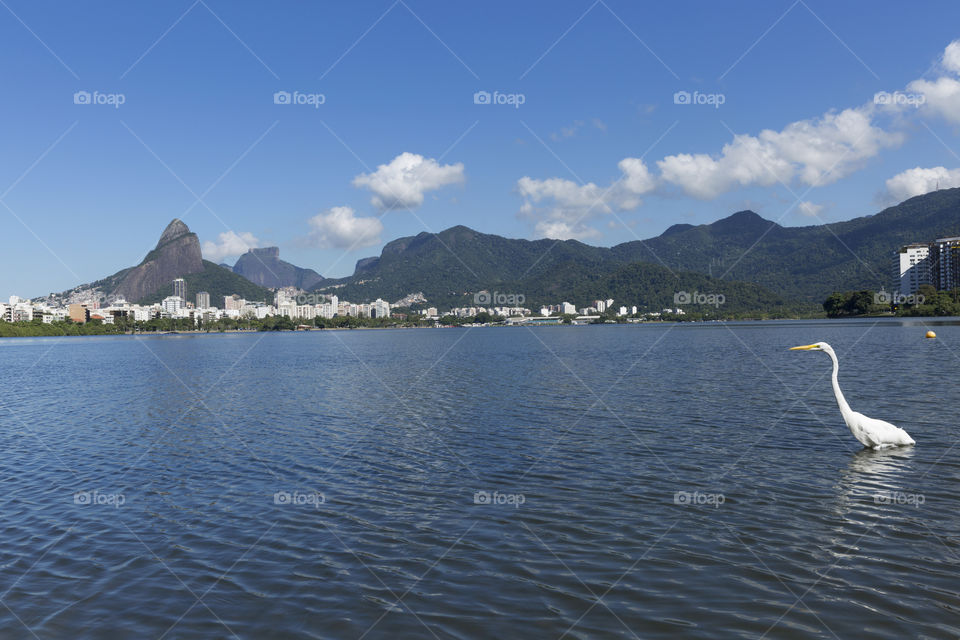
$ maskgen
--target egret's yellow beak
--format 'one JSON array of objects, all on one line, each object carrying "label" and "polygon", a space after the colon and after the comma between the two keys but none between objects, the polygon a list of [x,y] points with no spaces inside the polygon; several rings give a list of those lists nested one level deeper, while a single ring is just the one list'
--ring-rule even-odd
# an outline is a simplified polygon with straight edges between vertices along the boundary
[{"label": "egret's yellow beak", "polygon": [[788,350],[810,350],[818,347],[815,343],[810,345],[806,345],[793,347]]}]

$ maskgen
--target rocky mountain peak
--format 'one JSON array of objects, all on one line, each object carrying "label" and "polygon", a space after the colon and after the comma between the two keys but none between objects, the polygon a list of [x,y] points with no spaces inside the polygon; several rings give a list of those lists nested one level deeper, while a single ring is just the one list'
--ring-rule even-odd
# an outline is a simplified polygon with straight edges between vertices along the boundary
[{"label": "rocky mountain peak", "polygon": [[163,232],[156,246],[157,250],[163,245],[180,237],[191,233],[187,225],[179,219],[175,217],[167,226]]},{"label": "rocky mountain peak", "polygon": [[164,230],[156,246],[139,265],[126,273],[115,292],[128,300],[137,301],[151,294],[178,277],[201,272],[204,268],[199,240],[180,219],[174,219]]}]

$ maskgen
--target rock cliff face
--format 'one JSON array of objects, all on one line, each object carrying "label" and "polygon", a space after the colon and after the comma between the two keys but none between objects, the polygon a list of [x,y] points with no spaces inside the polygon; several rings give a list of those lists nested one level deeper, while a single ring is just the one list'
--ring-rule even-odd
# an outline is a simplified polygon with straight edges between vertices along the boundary
[{"label": "rock cliff face", "polygon": [[293,286],[301,289],[308,290],[325,279],[312,269],[301,268],[279,259],[279,247],[252,248],[240,257],[233,268],[234,273],[240,275],[258,285],[271,288]]},{"label": "rock cliff face", "polygon": [[197,235],[191,232],[185,223],[175,218],[166,228],[156,246],[139,265],[129,270],[114,291],[116,295],[121,295],[129,301],[140,300],[153,293],[176,278],[199,272],[204,270],[200,245]]}]

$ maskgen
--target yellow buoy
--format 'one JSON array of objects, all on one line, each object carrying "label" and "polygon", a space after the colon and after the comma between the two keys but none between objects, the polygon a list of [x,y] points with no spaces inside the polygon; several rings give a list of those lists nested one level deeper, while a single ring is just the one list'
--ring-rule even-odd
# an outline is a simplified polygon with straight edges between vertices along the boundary
[{"label": "yellow buoy", "polygon": [[935,332],[931,331],[927,331],[925,337],[929,339],[935,338],[936,336]]}]

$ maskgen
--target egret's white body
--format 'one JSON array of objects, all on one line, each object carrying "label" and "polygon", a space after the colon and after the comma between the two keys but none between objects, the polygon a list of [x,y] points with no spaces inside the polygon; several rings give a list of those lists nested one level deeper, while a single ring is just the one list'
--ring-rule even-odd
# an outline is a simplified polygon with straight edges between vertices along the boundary
[{"label": "egret's white body", "polygon": [[868,417],[852,410],[842,394],[838,382],[839,363],[834,351],[828,343],[820,342],[814,344],[794,347],[790,350],[818,350],[826,352],[830,357],[833,363],[832,384],[837,403],[844,420],[854,437],[865,446],[874,449],[896,446],[914,445],[915,441],[903,429],[885,421]]}]

